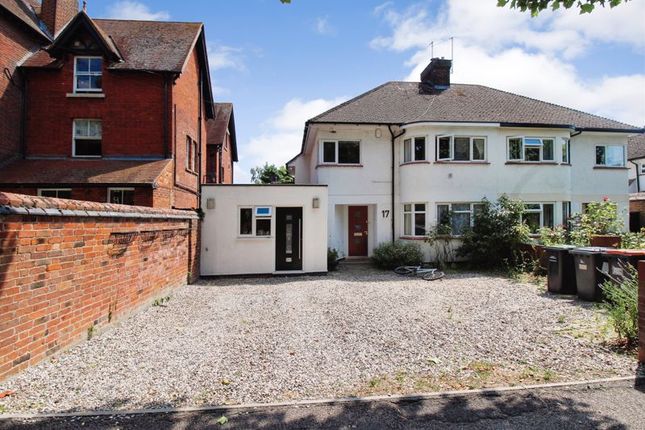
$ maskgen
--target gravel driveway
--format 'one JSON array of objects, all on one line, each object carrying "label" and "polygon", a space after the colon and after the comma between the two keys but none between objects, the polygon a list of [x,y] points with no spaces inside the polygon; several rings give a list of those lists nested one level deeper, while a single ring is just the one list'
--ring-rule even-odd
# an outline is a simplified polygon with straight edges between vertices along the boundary
[{"label": "gravel driveway", "polygon": [[275,279],[216,280],[177,289],[165,307],[152,307],[49,361],[30,369],[0,385],[0,389],[16,390],[16,395],[0,400],[0,411],[12,413],[27,411],[66,411],[214,405],[358,395],[424,392],[451,389],[635,375],[635,357],[616,354],[601,344],[598,333],[605,323],[602,315],[589,304],[546,294],[534,285],[515,283],[506,279],[475,274],[449,275],[444,281],[428,282],[349,266],[326,277]]}]

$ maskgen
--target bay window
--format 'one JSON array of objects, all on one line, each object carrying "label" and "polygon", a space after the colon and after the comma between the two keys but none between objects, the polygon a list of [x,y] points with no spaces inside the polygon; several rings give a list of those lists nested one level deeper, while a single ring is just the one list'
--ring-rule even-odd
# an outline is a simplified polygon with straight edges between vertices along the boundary
[{"label": "bay window", "polygon": [[551,162],[555,161],[554,155],[555,151],[554,144],[556,139],[552,138],[524,137],[508,137],[508,161],[533,162]]},{"label": "bay window", "polygon": [[426,137],[414,137],[416,138],[404,139],[404,162],[421,161],[426,161]]},{"label": "bay window", "polygon": [[540,228],[545,227],[554,228],[554,203],[525,203],[524,207],[524,211],[522,215],[522,221],[527,224],[532,234],[537,233]]},{"label": "bay window", "polygon": [[482,161],[486,161],[486,138],[482,137],[454,136],[437,136],[437,161],[459,161],[463,162]]},{"label": "bay window", "polygon": [[621,145],[596,145],[596,166],[617,167],[625,167],[625,147]]},{"label": "bay window", "polygon": [[102,153],[102,121],[97,119],[75,119],[73,122],[73,142],[72,155],[75,157],[101,157]]},{"label": "bay window", "polygon": [[340,141],[326,140],[322,142],[321,156],[322,164],[352,164],[356,165],[360,164],[360,141]]},{"label": "bay window", "polygon": [[454,236],[458,236],[464,234],[466,231],[474,226],[475,218],[477,214],[481,209],[483,205],[480,203],[445,203],[437,205],[437,225],[442,226],[449,231]]},{"label": "bay window", "polygon": [[404,204],[403,218],[404,222],[404,236],[425,236],[426,232],[426,203],[411,203],[409,204]]}]

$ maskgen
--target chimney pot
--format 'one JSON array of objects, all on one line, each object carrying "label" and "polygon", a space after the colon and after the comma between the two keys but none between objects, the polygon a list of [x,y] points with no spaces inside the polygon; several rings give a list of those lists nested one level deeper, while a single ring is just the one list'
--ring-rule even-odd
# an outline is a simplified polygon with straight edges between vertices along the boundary
[{"label": "chimney pot", "polygon": [[59,32],[71,19],[75,17],[79,10],[79,4],[78,0],[42,0],[41,12],[40,17],[47,27],[50,33],[55,37]]},{"label": "chimney pot", "polygon": [[430,86],[431,88],[439,90],[450,88],[450,73],[452,66],[452,60],[448,60],[443,58],[433,58],[428,66],[423,71],[421,74],[421,82],[426,85]]}]

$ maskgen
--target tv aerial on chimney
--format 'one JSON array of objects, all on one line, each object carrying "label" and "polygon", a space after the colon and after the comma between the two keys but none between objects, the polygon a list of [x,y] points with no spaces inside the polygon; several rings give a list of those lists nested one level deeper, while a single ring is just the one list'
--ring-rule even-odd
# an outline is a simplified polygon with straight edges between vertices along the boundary
[{"label": "tv aerial on chimney", "polygon": [[[450,61],[451,59],[453,66],[454,64],[454,36],[453,38],[452,36],[447,39],[441,40],[437,42],[441,43],[450,41],[450,48],[451,52]],[[430,43],[431,55],[431,59],[434,58],[434,51],[435,41],[431,41]],[[451,67],[451,72],[449,73],[453,74],[454,72],[454,67]],[[443,58],[445,57],[440,57]]]}]

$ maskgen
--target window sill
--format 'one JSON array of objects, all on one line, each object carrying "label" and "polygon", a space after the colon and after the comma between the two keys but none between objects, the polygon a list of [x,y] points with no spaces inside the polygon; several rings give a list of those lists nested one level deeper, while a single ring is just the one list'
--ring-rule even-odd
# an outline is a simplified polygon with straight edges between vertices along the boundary
[{"label": "window sill", "polygon": [[400,240],[419,241],[425,241],[427,237],[423,236],[400,236]]},{"label": "window sill", "polygon": [[103,158],[102,155],[94,156],[89,155],[85,156],[73,155],[72,158],[79,159],[99,159]]},{"label": "window sill", "polygon": [[68,98],[85,98],[104,99],[106,94],[102,93],[67,93],[66,96]]},{"label": "window sill", "polygon": [[489,165],[492,163],[485,161],[448,161],[438,160],[433,163],[436,164],[440,164],[461,165]]},{"label": "window sill", "polygon": [[557,164],[559,163],[550,161],[538,162],[517,161],[508,161],[504,164],[509,165],[543,165],[554,166],[559,165]]},{"label": "window sill", "polygon": [[349,164],[329,163],[325,163],[323,164],[319,164],[315,167],[317,168],[326,167],[342,167],[357,168],[361,168],[364,166],[361,164]]},{"label": "window sill", "polygon": [[195,176],[199,176],[198,173],[189,169],[185,169],[186,172],[190,174]]},{"label": "window sill", "polygon": [[603,170],[630,170],[629,167],[619,166],[595,166],[592,168],[596,169]]},{"label": "window sill", "polygon": [[424,160],[419,160],[417,161],[410,161],[401,163],[400,166],[414,165],[418,165],[431,164],[430,161]]},{"label": "window sill", "polygon": [[262,240],[271,239],[274,237],[272,236],[266,236],[246,235],[239,235],[238,234],[237,239],[242,240],[247,240],[260,239]]}]

